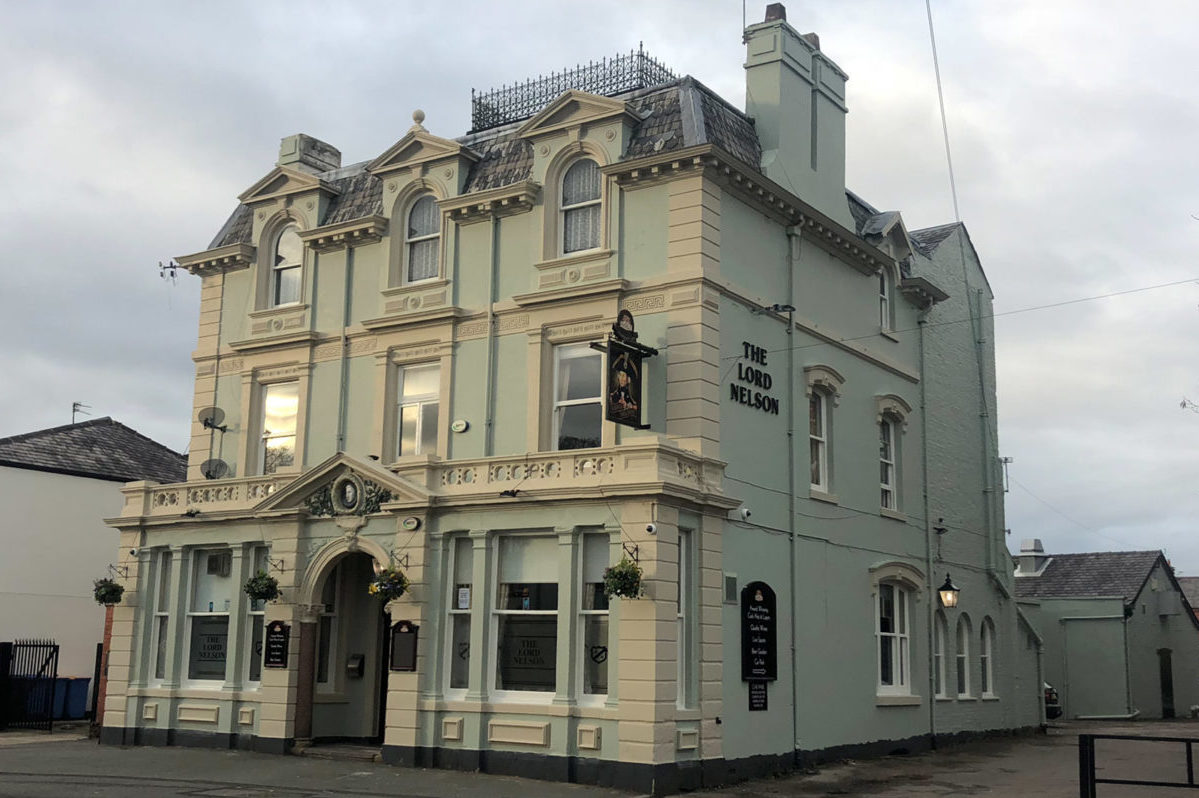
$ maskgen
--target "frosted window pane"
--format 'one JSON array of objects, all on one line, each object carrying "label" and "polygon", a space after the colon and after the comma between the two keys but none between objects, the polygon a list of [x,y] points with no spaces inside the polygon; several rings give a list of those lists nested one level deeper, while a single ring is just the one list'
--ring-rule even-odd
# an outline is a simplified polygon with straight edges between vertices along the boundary
[{"label": "frosted window pane", "polygon": [[601,188],[601,176],[597,162],[587,159],[583,159],[572,165],[567,171],[563,180],[563,206],[568,206],[599,199]]},{"label": "frosted window pane", "polygon": [[419,411],[419,405],[407,405],[401,409],[400,438],[400,456],[417,454],[417,427]]},{"label": "frosted window pane", "polygon": [[408,399],[437,394],[439,390],[439,366],[435,365],[425,366],[405,367],[402,372],[402,399]]},{"label": "frosted window pane", "polygon": [[408,238],[414,238],[439,233],[439,214],[435,199],[430,195],[425,195],[414,204],[409,214],[408,233]]},{"label": "frosted window pane", "polygon": [[409,248],[408,281],[413,282],[436,277],[438,271],[437,266],[439,239],[435,238],[410,243]]},{"label": "frosted window pane", "polygon": [[437,448],[438,402],[430,402],[422,405],[420,409],[421,419],[420,453],[424,454],[435,453]]},{"label": "frosted window pane", "polygon": [[504,583],[554,583],[558,582],[557,569],[558,543],[556,537],[539,536],[504,536],[499,539],[499,582]]},{"label": "frosted window pane", "polygon": [[563,251],[567,253],[597,248],[599,244],[600,236],[601,206],[597,204],[574,209],[566,210],[563,216],[564,232],[564,242]]},{"label": "frosted window pane", "polygon": [[586,584],[603,582],[603,571],[609,566],[609,536],[605,534],[588,534],[583,536],[583,581]]}]

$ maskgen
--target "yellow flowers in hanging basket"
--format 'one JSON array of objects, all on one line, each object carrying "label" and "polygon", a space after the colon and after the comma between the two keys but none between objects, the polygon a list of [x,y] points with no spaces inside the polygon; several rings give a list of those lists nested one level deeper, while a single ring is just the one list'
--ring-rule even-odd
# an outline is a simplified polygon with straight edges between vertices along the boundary
[{"label": "yellow flowers in hanging basket", "polygon": [[400,598],[407,590],[409,586],[409,581],[403,572],[397,568],[389,567],[380,570],[368,585],[368,594],[378,597],[385,601],[389,601]]}]

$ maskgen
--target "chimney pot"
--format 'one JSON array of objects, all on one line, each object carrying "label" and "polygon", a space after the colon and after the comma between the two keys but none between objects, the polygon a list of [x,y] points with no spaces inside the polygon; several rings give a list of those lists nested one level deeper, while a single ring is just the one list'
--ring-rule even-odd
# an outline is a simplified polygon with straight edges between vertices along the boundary
[{"label": "chimney pot", "polygon": [[817,50],[820,50],[820,40],[818,34],[814,32],[809,32],[801,35],[801,38],[805,40]]},{"label": "chimney pot", "polygon": [[765,22],[780,21],[778,20],[786,21],[786,9],[783,3],[772,3],[767,6],[765,14]]}]

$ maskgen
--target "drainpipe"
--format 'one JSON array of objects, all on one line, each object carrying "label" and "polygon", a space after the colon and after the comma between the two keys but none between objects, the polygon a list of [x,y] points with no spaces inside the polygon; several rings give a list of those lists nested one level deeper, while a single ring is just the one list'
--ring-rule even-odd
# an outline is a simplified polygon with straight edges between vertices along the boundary
[{"label": "drainpipe", "polygon": [[347,330],[350,323],[353,258],[353,248],[347,244],[346,251],[343,314],[341,334],[340,374],[340,384],[338,406],[337,451],[344,452],[346,447],[346,411],[348,388],[348,337]]},{"label": "drainpipe", "polygon": [[494,448],[494,364],[495,356],[493,351],[496,344],[495,286],[498,263],[498,218],[493,213],[490,218],[488,292],[487,300],[488,308],[485,364],[485,394],[484,456],[492,456]]},{"label": "drainpipe", "polygon": [[[223,264],[220,268],[221,282],[220,298],[218,302],[218,319],[213,376],[214,383],[212,395],[212,407],[218,407],[217,400],[219,388],[219,380],[220,352],[223,317],[223,302],[226,286],[227,271]],[[216,427],[212,425],[209,429],[210,436],[208,454],[208,459],[215,457],[220,459],[223,452],[224,435],[222,434],[221,444],[218,451],[214,456],[213,447],[215,439]]]},{"label": "drainpipe", "polygon": [[795,406],[796,396],[794,383],[796,354],[793,340],[795,295],[794,286],[794,271],[798,264],[802,239],[799,226],[789,226],[786,231],[788,239],[788,257],[787,286],[788,304],[792,309],[788,311],[786,332],[788,389],[790,394],[787,417],[788,522],[789,538],[789,560],[791,635],[790,645],[791,657],[792,694],[793,758],[797,758],[801,743],[798,732],[798,696],[799,682],[796,658],[798,625],[797,618],[797,570],[796,566],[797,548],[796,542],[795,427]]},{"label": "drainpipe", "polygon": [[[925,327],[929,310],[923,310],[918,317],[918,361],[921,431],[921,477],[926,556],[926,588],[929,599],[927,603],[928,683],[928,716],[930,747],[936,749],[935,706],[936,702],[934,649],[935,643],[935,620],[936,604],[939,595],[935,588],[931,521],[930,514],[927,413],[925,361]],[[942,663],[947,653],[942,650]]]}]

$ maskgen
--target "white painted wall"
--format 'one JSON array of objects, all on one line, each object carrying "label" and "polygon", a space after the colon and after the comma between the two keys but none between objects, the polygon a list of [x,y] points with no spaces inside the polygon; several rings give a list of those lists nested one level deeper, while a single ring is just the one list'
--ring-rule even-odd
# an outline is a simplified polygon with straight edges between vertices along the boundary
[{"label": "white painted wall", "polygon": [[8,509],[0,523],[0,637],[5,642],[18,638],[51,638],[60,644],[59,676],[93,677],[96,644],[102,642],[104,611],[92,598],[93,580],[105,575],[107,565],[118,561],[118,532],[104,525],[102,518],[117,516],[122,506],[121,483],[10,467],[0,467],[0,505]]}]

